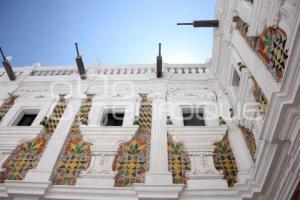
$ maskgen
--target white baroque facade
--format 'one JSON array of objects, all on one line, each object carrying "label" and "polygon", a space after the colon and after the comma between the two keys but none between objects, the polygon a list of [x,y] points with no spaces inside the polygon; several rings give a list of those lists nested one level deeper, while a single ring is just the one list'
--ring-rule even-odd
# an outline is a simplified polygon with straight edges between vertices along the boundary
[{"label": "white baroque facade", "polygon": [[[278,199],[299,199],[300,165],[300,68],[299,64],[300,54],[300,2],[295,0],[256,0],[252,1],[240,0],[218,0],[214,17],[220,21],[220,26],[214,30],[214,47],[211,61],[204,64],[163,64],[163,78],[156,78],[156,64],[134,65],[109,65],[95,64],[86,66],[87,76],[85,80],[80,79],[75,66],[57,67],[26,66],[14,69],[17,79],[10,82],[4,70],[0,72],[1,89],[0,94],[1,105],[0,112],[0,200],[25,200],[76,199],[80,200],[117,199],[203,199],[207,200],[218,199],[228,200],[249,199],[261,200]],[[202,119],[193,119],[194,114],[200,114]],[[186,120],[187,114],[193,118]]]}]

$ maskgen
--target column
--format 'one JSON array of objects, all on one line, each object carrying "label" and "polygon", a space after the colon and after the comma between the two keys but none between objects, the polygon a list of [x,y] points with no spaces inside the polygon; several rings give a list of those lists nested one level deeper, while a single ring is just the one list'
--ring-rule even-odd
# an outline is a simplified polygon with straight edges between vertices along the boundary
[{"label": "column", "polygon": [[163,95],[159,94],[153,96],[152,103],[152,120],[151,139],[150,162],[150,168],[146,175],[145,180],[145,184],[134,184],[134,189],[137,193],[139,200],[154,200],[152,199],[160,200],[158,199],[167,200],[177,200],[179,197],[179,193],[183,190],[184,186],[183,184],[173,184],[172,173],[168,171],[168,154],[167,141],[166,118],[166,101]]},{"label": "column", "polygon": [[76,114],[80,107],[81,99],[76,99],[70,101],[56,128],[47,145],[36,168],[29,171],[25,177],[24,181],[37,182],[48,182],[50,179],[57,160],[62,149],[65,141],[66,140],[71,126],[75,118]]},{"label": "column", "polygon": [[80,107],[81,99],[74,99],[69,102],[67,107],[59,122],[46,147],[42,155],[36,168],[29,171],[23,180],[6,180],[5,185],[7,189],[7,193],[15,200],[25,199],[32,200],[38,200],[42,198],[51,184],[51,177],[57,160],[64,145],[65,140],[66,140],[71,126],[75,118],[76,114]]},{"label": "column", "polygon": [[165,185],[172,184],[172,177],[171,172],[168,171],[168,154],[166,122],[166,101],[164,95],[154,95],[152,102],[152,120],[151,139],[150,162],[150,167],[149,171],[146,175],[146,184],[154,184]]},{"label": "column", "polygon": [[250,172],[250,168],[252,167],[253,163],[252,158],[244,138],[240,130],[235,123],[231,123],[233,124],[229,124],[228,136],[231,146],[233,153],[235,157],[236,163],[239,171],[238,176],[238,182],[240,183],[244,183]]}]

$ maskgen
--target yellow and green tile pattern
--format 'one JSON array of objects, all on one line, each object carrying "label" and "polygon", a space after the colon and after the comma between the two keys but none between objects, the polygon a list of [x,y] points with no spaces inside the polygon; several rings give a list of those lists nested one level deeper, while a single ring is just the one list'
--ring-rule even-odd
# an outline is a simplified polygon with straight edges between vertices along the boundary
[{"label": "yellow and green tile pattern", "polygon": [[265,95],[254,78],[252,76],[253,84],[252,93],[254,98],[257,103],[259,103],[259,111],[262,116],[264,116],[266,113],[268,105],[268,101]]},{"label": "yellow and green tile pattern", "polygon": [[53,182],[54,185],[75,185],[77,178],[83,170],[85,170],[89,167],[91,158],[91,144],[85,141],[80,131],[80,125],[82,121],[87,122],[88,120],[88,115],[92,105],[92,99],[86,99],[81,104],[80,109],[75,118],[72,125],[62,153],[60,155],[57,163],[55,169],[54,177]]},{"label": "yellow and green tile pattern", "polygon": [[6,114],[11,108],[14,105],[15,101],[15,99],[18,97],[12,96],[8,98],[7,98],[0,107],[0,122]]},{"label": "yellow and green tile pattern", "polygon": [[278,27],[270,27],[266,28],[262,34],[258,37],[248,37],[248,31],[249,25],[239,18],[237,22],[237,28],[241,34],[245,39],[251,48],[255,51],[265,64],[267,68],[271,73],[276,81],[280,82],[282,80],[285,70],[287,64],[288,56],[288,51],[285,46],[286,46],[287,38],[285,31]]},{"label": "yellow and green tile pattern", "polygon": [[140,108],[139,117],[139,127],[133,138],[130,141],[120,144],[118,151],[113,163],[113,170],[117,172],[115,179],[115,187],[125,187],[132,186],[133,183],[145,183],[145,174],[149,168],[149,160],[150,144],[151,134],[152,112],[152,103],[144,96],[142,99]]},{"label": "yellow and green tile pattern", "polygon": [[186,184],[187,182],[186,172],[190,170],[191,170],[191,164],[187,151],[186,151],[184,146],[182,143],[176,142],[173,140],[171,136],[168,136],[168,163],[169,169],[172,173],[173,181],[174,184]]},{"label": "yellow and green tile pattern", "polygon": [[45,125],[45,131],[32,140],[24,142],[18,146],[16,148],[8,158],[3,164],[2,167],[4,170],[0,172],[0,183],[6,180],[21,180],[25,177],[28,170],[32,169],[36,167],[41,156],[43,152],[46,147],[47,143],[54,131],[68,103],[60,100],[55,107],[50,117],[46,120]]},{"label": "yellow and green tile pattern", "polygon": [[253,160],[254,162],[255,160],[256,147],[256,141],[254,136],[252,130],[244,127],[240,125],[239,126],[240,130],[241,130],[245,140],[248,148],[250,152],[251,156]]},{"label": "yellow and green tile pattern", "polygon": [[237,178],[238,170],[234,155],[232,151],[230,143],[228,138],[228,134],[227,132],[225,136],[220,142],[214,143],[215,147],[213,159],[214,159],[214,163],[217,170],[222,171],[224,175],[224,178],[227,182],[229,187],[233,187],[236,182],[237,182]]}]

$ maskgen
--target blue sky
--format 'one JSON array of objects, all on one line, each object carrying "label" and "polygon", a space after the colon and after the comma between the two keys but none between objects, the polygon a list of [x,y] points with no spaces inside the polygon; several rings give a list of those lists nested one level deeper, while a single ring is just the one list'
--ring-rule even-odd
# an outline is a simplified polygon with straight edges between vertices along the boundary
[{"label": "blue sky", "polygon": [[75,65],[75,53],[74,42],[78,42],[85,63],[92,63],[97,60],[105,64],[137,64],[154,63],[158,50],[158,43],[162,42],[162,49],[163,61],[169,63],[193,63],[204,62],[207,58],[211,57],[213,40],[212,29],[206,28],[196,29],[188,26],[180,27],[175,26],[177,22],[190,22],[197,19],[213,19],[214,13],[215,0],[1,0],[1,6],[0,17],[1,21],[0,44],[7,56],[12,56],[11,63],[15,66],[23,66],[38,62],[42,65]]}]

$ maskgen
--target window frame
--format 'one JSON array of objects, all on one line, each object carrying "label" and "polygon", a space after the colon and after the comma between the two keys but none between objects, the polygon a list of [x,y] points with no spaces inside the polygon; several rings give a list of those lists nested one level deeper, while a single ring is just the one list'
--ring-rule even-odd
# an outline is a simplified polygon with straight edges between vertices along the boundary
[{"label": "window frame", "polygon": [[[184,106],[180,106],[181,122],[182,126],[185,127],[207,127],[208,125],[208,124],[206,120],[205,110],[205,106],[201,105],[182,105]],[[203,118],[203,124],[204,124],[203,126],[199,125],[184,125],[184,118],[183,113],[184,115],[184,109],[190,109],[192,112],[192,109],[196,109],[198,114],[198,110],[202,110]]]},{"label": "window frame", "polygon": [[[101,113],[99,118],[99,122],[98,124],[102,127],[123,127],[124,125],[126,110],[126,108],[124,107],[103,107],[103,109]],[[122,125],[120,126],[112,126],[104,125],[103,123],[104,117],[109,113],[122,113],[124,114],[122,122]]]},{"label": "window frame", "polygon": [[[41,109],[36,107],[37,108],[21,108],[14,118],[11,122],[10,125],[11,126],[27,127],[34,126],[35,123],[38,118],[38,116],[40,112]],[[22,119],[26,114],[35,114],[36,116],[34,120],[33,121],[30,126],[20,126],[18,125]]]}]

